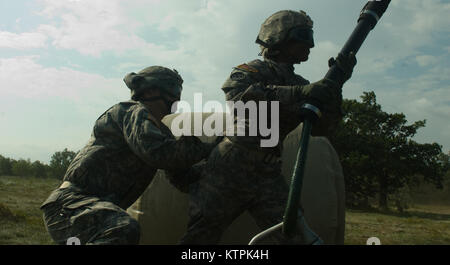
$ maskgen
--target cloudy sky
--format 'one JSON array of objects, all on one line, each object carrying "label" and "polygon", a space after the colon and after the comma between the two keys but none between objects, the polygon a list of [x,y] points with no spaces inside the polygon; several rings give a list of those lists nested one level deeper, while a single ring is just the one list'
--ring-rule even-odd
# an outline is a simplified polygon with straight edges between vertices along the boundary
[{"label": "cloudy sky", "polygon": [[[356,20],[365,0],[280,0],[276,1],[256,0],[30,0],[0,1],[0,154],[17,159],[26,158],[48,162],[52,153],[67,148],[77,151],[88,141],[94,120],[110,106],[129,97],[129,92],[122,80],[125,74],[152,65],[160,65],[177,69],[185,80],[183,100],[193,103],[193,93],[203,93],[203,100],[218,100],[224,102],[224,97],[220,88],[234,66],[258,58],[259,47],[254,43],[262,21],[274,12],[285,9],[304,10],[314,19],[316,47],[312,50],[309,61],[296,67],[296,72],[313,82],[319,79],[327,72],[327,58],[336,55],[356,24]],[[415,139],[420,142],[439,142],[447,153],[450,149],[450,17],[450,0],[393,0],[389,9],[358,54],[358,65],[351,80],[344,87],[344,98],[358,99],[363,91],[375,91],[378,101],[386,112],[404,112],[409,122],[427,119],[427,126],[421,129]]]}]

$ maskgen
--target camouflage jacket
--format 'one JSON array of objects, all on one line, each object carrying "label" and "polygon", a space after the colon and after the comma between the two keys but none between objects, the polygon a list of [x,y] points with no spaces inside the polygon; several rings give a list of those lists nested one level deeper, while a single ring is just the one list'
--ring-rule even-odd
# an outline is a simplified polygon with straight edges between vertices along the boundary
[{"label": "camouflage jacket", "polygon": [[[306,85],[310,82],[294,72],[294,68],[292,64],[285,64],[277,63],[266,58],[264,61],[256,60],[235,67],[230,76],[223,85],[222,89],[225,93],[227,101],[243,101],[252,100],[252,98],[243,99],[249,86],[261,83],[260,89],[266,90],[263,99],[259,98],[258,101],[264,100],[267,101],[279,101],[279,144],[275,149],[281,150],[281,144],[287,134],[298,126],[301,121],[299,114],[300,108],[304,99],[300,97],[296,97],[292,94],[286,93],[277,93],[277,86],[285,86]],[[229,137],[234,141],[243,143],[252,146],[259,143],[259,137],[238,137]],[[268,88],[267,85],[273,85],[273,88]],[[270,117],[269,113],[266,117]]]},{"label": "camouflage jacket", "polygon": [[204,144],[198,138],[191,136],[183,136],[176,141],[169,129],[165,125],[153,118],[143,103],[135,101],[117,103],[100,116],[95,123],[91,137],[86,146],[79,152],[70,165],[64,177],[64,181],[70,181],[87,194],[92,194],[112,202],[123,208],[129,207],[142,193],[151,181],[157,169],[180,170],[186,169],[208,156],[212,148],[211,144]]}]

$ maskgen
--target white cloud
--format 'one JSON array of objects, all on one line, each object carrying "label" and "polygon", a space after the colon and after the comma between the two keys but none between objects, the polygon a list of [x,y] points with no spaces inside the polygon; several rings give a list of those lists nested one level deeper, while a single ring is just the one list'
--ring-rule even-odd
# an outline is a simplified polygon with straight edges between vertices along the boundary
[{"label": "white cloud", "polygon": [[382,105],[384,111],[390,112],[401,112],[405,114],[408,121],[412,122],[425,119],[427,120],[426,127],[419,130],[416,140],[420,142],[437,142],[444,147],[443,151],[448,153],[450,146],[450,140],[448,131],[450,112],[450,69],[437,66],[425,70],[423,74],[405,79],[391,79],[382,81],[383,88],[380,90],[375,89],[378,99],[378,103]]},{"label": "white cloud", "polygon": [[450,29],[450,19],[447,18],[450,11],[450,3],[444,3],[438,0],[398,0],[391,3],[392,8],[388,9],[388,15],[381,20],[382,27],[387,29],[390,33],[390,43],[396,47],[395,51],[398,56],[410,53],[412,49],[428,44],[435,38],[434,33],[441,31],[449,33]]},{"label": "white cloud", "polygon": [[52,44],[56,47],[67,49],[74,49],[85,55],[100,56],[103,51],[115,51],[120,52],[138,47],[142,47],[145,43],[140,39],[133,35],[133,30],[137,23],[127,18],[121,10],[119,3],[121,1],[101,1],[97,0],[87,1],[66,1],[44,0],[45,8],[39,13],[53,21],[51,25],[41,25],[40,30],[45,31],[53,40]]},{"label": "white cloud", "polygon": [[447,37],[450,30],[450,19],[447,18],[450,11],[450,3],[443,3],[438,0],[397,0],[392,1],[386,13],[375,28],[369,35],[361,50],[358,55],[358,72],[362,75],[369,76],[375,73],[390,72],[395,70],[393,67],[399,62],[410,57],[417,57],[417,63],[425,66],[433,63],[429,54],[425,54],[418,49],[437,44],[436,36]]},{"label": "white cloud", "polygon": [[88,141],[95,119],[109,107],[118,102],[128,100],[130,95],[129,90],[120,78],[106,78],[100,75],[82,72],[66,68],[59,68],[45,67],[37,63],[38,55],[5,59],[0,59],[0,83],[2,87],[0,91],[0,124],[8,124],[2,127],[0,141],[0,149],[2,154],[16,158],[24,157],[48,162],[52,153],[68,148],[75,151],[80,149]]},{"label": "white cloud", "polygon": [[32,49],[45,47],[47,38],[47,36],[39,32],[34,32],[18,33],[20,34],[4,31],[0,31],[0,48],[7,48],[23,50],[24,49]]},{"label": "white cloud", "polygon": [[416,60],[419,65],[419,66],[424,67],[428,66],[437,62],[438,60],[439,59],[434,56],[428,55],[420,55],[415,57]]},{"label": "white cloud", "polygon": [[[254,42],[257,32],[266,12],[257,12],[262,9],[269,10],[278,6],[274,3],[262,6],[250,1],[240,1],[234,0],[227,2],[214,0],[210,1],[150,1],[134,0],[125,2],[116,0],[110,1],[84,1],[72,2],[52,0],[45,0],[43,10],[39,13],[50,19],[52,23],[39,26],[39,31],[44,32],[51,37],[53,45],[58,48],[78,50],[82,55],[100,56],[107,51],[120,55],[130,52],[140,55],[137,61],[142,61],[142,68],[151,64],[166,65],[177,69],[191,77],[192,82],[186,84],[208,94],[211,90],[211,84],[215,86],[216,95],[221,93],[219,87],[234,66],[254,58],[259,51]],[[169,48],[161,44],[157,40],[147,41],[137,35],[137,31],[150,27],[160,32],[172,32],[174,48]],[[124,66],[141,65],[141,63],[126,62],[118,67],[122,70]],[[256,20],[253,14],[256,14],[262,18]]]},{"label": "white cloud", "polygon": [[79,104],[81,109],[86,106],[96,106],[105,104],[107,102],[113,102],[117,100],[122,100],[130,94],[126,92],[126,87],[120,79],[108,79],[96,74],[86,73],[67,68],[48,68],[36,63],[38,56],[26,56],[6,59],[0,59],[0,84],[7,84],[8,89],[2,89],[0,92],[0,97],[18,97],[37,101],[48,100],[62,100]]},{"label": "white cloud", "polygon": [[434,0],[417,0],[413,1],[409,0],[408,1],[402,0],[404,2],[401,4],[409,5],[414,14],[412,18],[412,22],[410,25],[410,29],[415,32],[419,34],[429,34],[438,27],[446,31],[450,31],[450,20],[448,19],[448,15],[450,12],[450,3],[444,3],[440,1]]}]

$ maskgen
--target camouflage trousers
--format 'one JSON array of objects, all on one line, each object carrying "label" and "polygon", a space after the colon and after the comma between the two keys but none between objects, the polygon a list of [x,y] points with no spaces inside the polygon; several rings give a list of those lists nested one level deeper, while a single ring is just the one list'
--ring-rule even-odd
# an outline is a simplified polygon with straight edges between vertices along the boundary
[{"label": "camouflage trousers", "polygon": [[72,187],[55,189],[41,207],[44,213],[43,217],[46,228],[53,240],[58,244],[67,244],[67,240],[72,237],[78,238],[81,244],[92,244],[107,245],[116,244],[120,245],[131,244],[139,244],[140,230],[138,222],[132,218],[120,207],[108,201],[102,200],[97,197],[83,195],[76,189]]},{"label": "camouflage trousers", "polygon": [[[209,158],[201,179],[189,187],[190,202],[189,207],[189,220],[187,232],[179,243],[184,244],[217,244],[226,228],[240,215],[247,209],[259,227],[263,230],[282,222],[288,196],[289,188],[281,173],[281,159],[270,163],[265,163],[247,149],[228,141],[223,141],[214,149]],[[270,241],[276,244],[282,243],[283,238],[281,232]]]}]

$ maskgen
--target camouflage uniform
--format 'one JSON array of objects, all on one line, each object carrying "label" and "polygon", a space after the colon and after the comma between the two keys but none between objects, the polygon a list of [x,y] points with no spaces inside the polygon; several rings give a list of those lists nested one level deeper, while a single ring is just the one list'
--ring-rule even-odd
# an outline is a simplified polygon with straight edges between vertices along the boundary
[{"label": "camouflage uniform", "polygon": [[195,137],[182,137],[176,141],[169,128],[153,117],[144,103],[132,100],[114,105],[99,117],[95,123],[91,137],[88,143],[77,155],[71,163],[64,177],[64,182],[62,186],[51,193],[48,199],[40,206],[44,213],[44,219],[47,230],[53,239],[59,244],[65,244],[68,238],[73,237],[79,238],[82,244],[137,244],[139,240],[139,226],[136,220],[132,219],[125,211],[143,192],[152,180],[157,169],[183,170],[207,157],[213,148],[212,144],[205,144]]},{"label": "camouflage uniform", "polygon": [[[246,210],[252,215],[260,228],[265,229],[282,221],[288,193],[288,187],[281,174],[281,144],[287,134],[300,124],[299,108],[294,105],[285,105],[280,103],[280,138],[278,146],[271,148],[259,148],[260,137],[242,136],[228,137],[215,148],[208,159],[203,178],[199,181],[190,186],[190,221],[187,233],[181,241],[182,244],[214,244],[218,242],[224,230],[241,214]],[[240,99],[250,85],[260,82],[276,85],[301,85],[308,84],[307,80],[296,74],[292,65],[282,65],[266,59],[265,61],[256,60],[246,64],[254,71],[248,71],[238,68],[234,70],[222,88],[226,95],[227,100]],[[235,76],[239,77],[233,80]]]},{"label": "camouflage uniform", "polygon": [[[301,121],[300,106],[309,97],[306,88],[310,82],[294,72],[293,64],[279,63],[265,57],[263,61],[257,60],[235,67],[231,74],[222,87],[228,101],[279,101],[279,142],[276,147],[266,148],[260,147],[261,136],[227,136],[212,152],[208,160],[202,179],[190,186],[190,202],[188,231],[179,243],[184,244],[216,244],[220,239],[223,232],[239,215],[248,210],[260,228],[264,230],[282,221],[286,205],[289,188],[281,173],[281,151],[282,143],[287,134],[297,127]],[[304,16],[300,16],[300,22],[291,19],[292,23],[302,23],[312,27],[312,21]],[[310,243],[300,234],[291,242],[298,243]],[[286,243],[280,233],[272,239],[272,243]],[[263,54],[267,55],[271,51],[266,47],[262,47]],[[303,224],[299,221],[297,225],[298,232],[303,230],[298,228]],[[289,20],[289,13],[288,18],[284,17],[284,21]],[[268,112],[267,117],[272,117]],[[275,13],[275,17],[281,14]],[[260,33],[259,37],[265,37]]]}]

